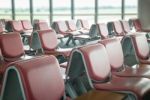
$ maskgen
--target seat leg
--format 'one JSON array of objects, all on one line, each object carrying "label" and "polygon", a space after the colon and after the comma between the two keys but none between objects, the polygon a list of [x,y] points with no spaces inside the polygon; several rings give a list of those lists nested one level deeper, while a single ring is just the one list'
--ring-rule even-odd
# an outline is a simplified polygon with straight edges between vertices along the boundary
[{"label": "seat leg", "polygon": [[73,37],[71,36],[69,36],[68,41],[67,39],[66,46],[70,45],[69,44],[69,43]]}]

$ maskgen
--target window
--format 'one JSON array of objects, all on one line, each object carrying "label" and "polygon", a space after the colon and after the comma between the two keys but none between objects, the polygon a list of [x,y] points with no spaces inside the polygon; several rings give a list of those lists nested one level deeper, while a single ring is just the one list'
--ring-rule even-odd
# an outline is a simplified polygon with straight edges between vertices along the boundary
[{"label": "window", "polygon": [[49,19],[50,21],[49,16],[49,0],[33,0],[33,19],[35,19],[46,20],[48,23],[49,25]]},{"label": "window", "polygon": [[99,0],[98,6],[99,4],[98,10],[99,8],[98,17],[98,21],[101,22],[106,22],[116,20],[120,20],[121,18],[121,4],[122,0]]},{"label": "window", "polygon": [[70,20],[71,18],[71,0],[53,0],[53,19],[54,21],[59,20]]},{"label": "window", "polygon": [[25,19],[30,20],[30,13],[29,0],[14,0],[15,2],[15,15],[16,13],[15,17],[16,15],[15,19],[17,20],[21,20]]},{"label": "window", "polygon": [[11,9],[11,0],[0,0],[0,19],[12,19],[12,15],[11,17],[12,14]]},{"label": "window", "polygon": [[89,25],[90,24],[94,23],[95,7],[95,0],[74,0],[75,4],[75,19],[85,19],[89,21]]},{"label": "window", "polygon": [[138,6],[137,8],[138,2],[138,0],[125,0],[125,19],[136,18],[137,18],[137,12],[138,8],[137,10]]}]

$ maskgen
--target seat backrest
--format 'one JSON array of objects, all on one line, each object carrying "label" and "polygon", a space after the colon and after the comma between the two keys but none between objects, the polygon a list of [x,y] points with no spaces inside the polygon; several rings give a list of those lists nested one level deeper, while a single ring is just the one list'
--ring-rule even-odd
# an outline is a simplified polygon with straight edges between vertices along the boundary
[{"label": "seat backrest", "polygon": [[34,25],[35,23],[46,22],[46,20],[38,19],[34,19],[33,21]]},{"label": "seat backrest", "polygon": [[104,39],[108,38],[109,33],[108,30],[107,25],[104,23],[98,23],[97,26],[99,35],[100,35],[102,39]]},{"label": "seat backrest", "polygon": [[138,58],[143,59],[148,59],[149,57],[150,52],[149,45],[147,41],[147,39],[145,35],[141,34],[133,34],[135,35],[131,35],[132,40],[136,53],[138,57]]},{"label": "seat backrest", "polygon": [[21,21],[10,21],[12,28],[14,32],[22,32],[24,30],[22,25]]},{"label": "seat backrest", "polygon": [[[26,60],[14,63],[15,64],[10,65],[6,72],[4,82],[4,84],[2,88],[2,100],[61,100],[64,94],[64,90],[65,90],[64,86],[64,82],[60,73],[60,67],[57,60],[54,56],[43,56],[39,57],[33,58],[29,60]],[[15,88],[15,93],[14,91]]]},{"label": "seat backrest", "polygon": [[37,27],[37,30],[48,30],[52,28],[48,26],[47,22],[38,22],[40,23],[36,23]]},{"label": "seat backrest", "polygon": [[66,22],[68,26],[69,30],[74,31],[78,30],[77,29],[76,25],[74,21],[75,20],[68,20],[70,21],[66,21]]},{"label": "seat backrest", "polygon": [[29,30],[33,29],[33,27],[30,21],[28,20],[21,20],[22,25],[25,30]]},{"label": "seat backrest", "polygon": [[79,19],[81,20],[82,28],[90,30],[89,29],[89,25],[88,20]]},{"label": "seat backrest", "polygon": [[133,23],[134,26],[136,31],[138,32],[142,31],[142,27],[141,23],[139,19],[132,19]]},{"label": "seat backrest", "polygon": [[113,24],[114,32],[118,35],[125,35],[122,28],[120,21],[114,21]]},{"label": "seat backrest", "polygon": [[40,31],[37,31],[39,35],[42,47],[44,50],[55,50],[57,48],[58,44],[56,33],[54,30],[44,30]]},{"label": "seat backrest", "polygon": [[82,53],[83,58],[85,63],[90,77],[93,81],[98,81],[96,82],[103,81],[104,81],[109,77],[110,73],[110,65],[109,60],[105,47],[101,44],[92,44],[94,45],[89,45],[79,48],[79,49]]},{"label": "seat backrest", "polygon": [[67,31],[69,30],[68,26],[67,26],[65,21],[59,21],[55,22],[56,26],[55,25],[56,29],[55,27],[56,31],[57,32],[59,33],[62,34]]},{"label": "seat backrest", "polygon": [[122,20],[121,23],[124,33],[129,33],[131,31],[130,28],[128,21],[126,21]]},{"label": "seat backrest", "polygon": [[2,54],[5,60],[12,61],[17,59],[21,57],[24,53],[24,51],[22,41],[19,33],[11,32],[13,33],[5,34],[1,34],[0,37],[0,46]]},{"label": "seat backrest", "polygon": [[116,38],[108,38],[110,39],[106,39],[99,42],[104,45],[108,54],[110,63],[112,70],[116,70],[121,68],[122,67],[124,62],[124,58],[122,48],[120,41]]}]

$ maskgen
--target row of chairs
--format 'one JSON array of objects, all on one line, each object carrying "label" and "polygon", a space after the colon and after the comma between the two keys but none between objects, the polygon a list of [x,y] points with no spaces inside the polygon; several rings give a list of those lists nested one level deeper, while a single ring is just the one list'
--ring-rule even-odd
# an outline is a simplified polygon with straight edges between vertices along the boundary
[{"label": "row of chairs", "polygon": [[[7,100],[11,99],[16,100],[20,99],[35,100],[33,99],[39,100],[43,99],[45,100],[50,99],[54,100],[61,99],[65,99],[63,100],[69,99],[66,94],[73,99],[83,94],[90,90],[95,89],[99,91],[116,92],[115,94],[121,93],[125,97],[129,99],[138,100],[150,100],[150,88],[149,84],[150,82],[149,77],[150,73],[149,68],[150,70],[149,63],[149,48],[147,40],[144,34],[131,34],[127,36],[131,39],[136,54],[136,58],[140,61],[136,68],[124,64],[124,51],[121,44],[120,40],[117,38],[110,38],[99,41],[99,43],[87,45],[73,49],[70,55],[66,69],[66,71],[61,74],[62,69],[54,56],[42,56],[30,57],[26,60],[24,60],[24,54],[23,46],[20,35],[17,33],[12,33],[8,34],[0,34],[0,44],[3,60],[3,65],[1,68],[1,74],[3,80],[1,80],[2,86],[1,97],[2,95],[2,100]],[[13,46],[14,42],[17,46]],[[62,76],[65,76],[64,81]],[[45,34],[44,37],[48,37]],[[15,88],[16,92],[13,92]],[[66,87],[66,92],[64,91]]]},{"label": "row of chairs", "polygon": [[[22,61],[21,57],[25,58],[21,55],[24,55],[25,54],[23,48],[23,46],[20,35],[17,33],[11,33],[7,34],[3,34],[0,36],[1,42],[1,54],[3,62],[2,61],[1,73],[2,79],[3,77],[3,75],[6,69],[10,64],[15,63]],[[133,47],[132,49],[136,50],[134,51],[136,57],[135,57],[138,63],[143,64],[149,64],[148,57],[149,59],[149,49],[145,35],[142,35],[143,33],[139,35],[139,33],[136,34],[138,35],[134,34],[123,37],[126,39],[125,37],[129,38],[133,41],[130,41],[130,44],[134,46]],[[38,38],[37,39],[41,42],[37,43],[40,44],[42,48],[42,50],[45,50],[44,54],[46,54],[47,51],[49,55],[50,54],[54,54],[50,51],[56,50],[57,44],[58,43],[53,41],[57,41],[57,37],[55,31],[53,30],[45,30],[41,31],[36,31],[38,32],[33,34],[37,34]],[[67,67],[67,70],[70,69],[70,66],[73,66],[77,64],[82,64],[80,65],[76,65],[79,66],[84,65],[79,62],[80,63],[76,63],[77,59],[75,60],[69,60],[69,62],[67,65],[65,62],[65,70],[66,70]],[[77,69],[77,72],[76,72],[74,68],[73,71],[69,72],[72,75],[68,77],[74,78],[76,79],[74,73],[80,73],[81,77],[79,78],[81,78],[83,74],[79,72],[83,69]],[[114,53],[115,58],[117,54],[118,53],[121,54],[118,56],[119,59],[115,61],[114,65],[112,62],[112,66],[115,66],[115,67],[111,69],[115,69],[116,68],[116,65],[115,64],[118,63],[118,60],[122,58],[122,57],[121,53],[118,52],[116,53]],[[146,74],[147,72],[144,71],[148,69],[139,69],[136,71],[142,71],[140,72],[144,73],[145,76],[143,76],[148,78],[149,74]],[[69,54],[68,54],[67,58],[73,59],[73,55],[71,52],[71,50],[69,50]],[[69,81],[69,85],[67,82],[67,88],[70,87],[75,84],[74,82],[70,84],[70,80],[66,80]],[[85,87],[80,87],[81,83],[79,86],[81,89],[80,93],[85,92],[86,88],[86,86],[84,90],[81,90]],[[69,94],[72,98],[77,97],[70,94]],[[62,73],[62,76],[65,76],[65,71]],[[121,43],[124,45],[124,43],[126,44],[125,40]],[[132,55],[133,54],[129,54],[129,50],[127,55],[124,56]],[[123,68],[118,68],[117,67],[117,71],[122,69]],[[110,60],[110,65],[113,58],[113,56]],[[127,48],[128,46],[126,45],[122,48]],[[90,49],[87,48],[84,50],[88,50],[89,53]],[[17,46],[17,48],[12,45],[16,44]],[[73,92],[68,90],[70,89],[66,89],[70,92],[67,93],[71,93]],[[144,74],[139,74],[137,75],[141,76]],[[64,68],[62,69],[61,67],[61,71],[64,70]],[[112,49],[113,45],[112,47],[107,47]],[[123,52],[125,52],[125,49],[123,49]],[[75,79],[75,81],[80,83],[80,81],[76,81]],[[113,52],[117,51],[118,50],[114,50]],[[129,69],[129,72],[132,72],[132,70],[130,71]],[[105,41],[108,39],[104,39]],[[114,40],[112,41],[116,41],[118,40]],[[137,43],[135,44],[133,45],[133,43]],[[84,60],[80,60],[78,61],[82,61]],[[74,90],[77,91],[78,93],[78,90]],[[103,28],[100,29],[103,30]],[[72,51],[73,53],[75,52],[73,51]],[[78,59],[80,58],[78,57],[77,57]],[[135,75],[136,77],[138,76],[136,75]],[[72,82],[72,78],[71,80],[71,82]],[[89,46],[88,44],[87,47]],[[54,55],[56,54],[55,52]],[[145,99],[145,94],[144,97]],[[105,29],[107,29],[106,27]],[[34,40],[33,42],[35,42]],[[144,47],[143,45],[144,43]],[[117,47],[116,45],[115,47]],[[97,56],[96,58],[98,58]],[[120,56],[121,58],[119,58]],[[34,57],[33,59],[35,59]],[[119,61],[120,64],[123,60],[120,63]],[[87,62],[89,62],[88,60]],[[134,69],[133,71],[135,71]],[[83,72],[85,72],[84,70]],[[67,73],[67,77],[68,75]],[[78,84],[77,82],[76,84]],[[75,92],[74,94],[76,94]],[[78,95],[80,95],[79,93]],[[128,39],[127,40],[128,42]],[[10,47],[12,48],[9,48]],[[131,48],[129,49],[130,50]],[[131,60],[130,61],[131,63]],[[72,63],[74,64],[71,64]],[[147,96],[146,97],[147,99]],[[68,71],[67,72],[68,73]]]},{"label": "row of chairs", "polygon": [[[38,23],[37,21],[36,27],[37,25],[37,30],[41,30],[42,31],[38,31],[34,33],[33,34],[35,35],[31,36],[30,41],[30,47],[33,49],[40,49],[38,48],[42,49],[42,53],[45,54],[52,54],[56,56],[60,56],[60,55],[64,57],[65,58],[69,58],[70,53],[72,49],[71,48],[67,49],[62,49],[58,47],[58,44],[55,31],[51,28],[48,27],[47,23],[43,21],[43,22]],[[115,36],[119,37],[120,40],[122,40],[123,36],[125,36],[127,33],[128,32],[129,34],[130,30],[129,25],[127,21],[121,21],[121,24],[120,21],[115,21],[117,22],[112,22],[113,24],[114,30],[117,35]],[[98,23],[100,24],[96,24],[97,29],[99,34],[101,38],[101,39],[105,39],[111,37],[110,35],[109,37],[109,31],[108,33],[107,25],[103,23]],[[70,23],[70,25],[75,27],[75,23],[72,22],[74,21],[67,21],[65,22],[62,21],[58,22],[54,22],[57,23],[59,27],[62,27],[60,26],[64,24],[58,24],[59,23],[68,23],[66,22]],[[66,62],[61,65],[66,68],[67,63]],[[47,39],[44,38],[48,37],[47,38]],[[16,25],[18,25],[17,23]],[[122,27],[123,25],[123,29]],[[74,24],[71,24],[72,23]]]},{"label": "row of chairs", "polygon": [[[58,34],[58,39],[61,39],[67,36],[67,37],[72,38],[68,40],[74,39],[72,40],[76,40],[83,39],[81,40],[87,39],[90,37],[87,35],[80,34],[83,33],[87,32],[85,33],[87,34],[89,33],[88,25],[85,25],[89,23],[85,20],[78,20],[79,23],[80,21],[82,26],[82,31],[80,28],[80,32],[78,31],[77,33],[76,24],[72,21],[64,21],[64,22],[62,21],[54,22],[52,26],[54,26],[53,28],[55,29]],[[35,20],[34,23],[33,27],[32,24],[27,20],[23,20],[19,21],[13,20],[14,21],[9,20],[11,21],[7,21],[5,27],[2,28],[5,28],[6,26],[6,30],[9,32],[19,32],[24,38],[29,37],[31,36],[32,32],[39,30],[44,30],[53,29],[50,27],[49,27],[46,21],[40,20]],[[68,41],[67,45],[70,42]],[[57,29],[61,29],[59,30],[57,30]],[[2,32],[4,31],[2,30],[1,30]],[[54,24],[56,23],[57,25]]]}]

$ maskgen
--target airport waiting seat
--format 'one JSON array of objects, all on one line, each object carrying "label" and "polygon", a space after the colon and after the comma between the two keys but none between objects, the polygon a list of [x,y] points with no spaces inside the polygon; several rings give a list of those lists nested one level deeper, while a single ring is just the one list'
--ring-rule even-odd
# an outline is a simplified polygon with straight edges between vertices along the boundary
[{"label": "airport waiting seat", "polygon": [[[35,23],[36,28],[36,32],[38,30],[52,30],[52,28],[48,26],[47,22],[37,22],[39,23]],[[60,39],[64,38],[65,37],[61,34],[57,34],[57,38]]]},{"label": "airport waiting seat", "polygon": [[146,33],[150,32],[150,30],[148,29],[143,29],[142,26],[140,19],[130,19],[132,22],[134,27],[137,32],[148,32]]},{"label": "airport waiting seat", "polygon": [[24,55],[24,51],[23,46],[20,35],[18,33],[14,32],[7,34],[2,34],[0,35],[0,39],[1,43],[0,41],[1,50],[4,60],[9,61],[13,61],[17,60],[20,56]]},{"label": "airport waiting seat", "polygon": [[124,36],[125,34],[121,25],[120,21],[116,21],[112,22],[113,24],[114,32],[115,32],[117,36]]},{"label": "airport waiting seat", "polygon": [[70,31],[72,31],[74,33],[73,38],[74,39],[79,40],[83,39],[81,40],[86,40],[90,39],[89,33],[86,32],[86,34],[84,31],[80,30],[78,30],[74,21],[72,20],[68,20],[70,21],[66,21],[66,23]]},{"label": "airport waiting seat", "polygon": [[36,27],[36,30],[47,30],[52,29],[52,28],[48,26],[47,22],[38,22],[40,23],[35,23]]},{"label": "airport waiting seat", "polygon": [[33,27],[30,21],[28,20],[21,20],[22,25],[24,30],[27,32],[32,33],[33,31]]},{"label": "airport waiting seat", "polygon": [[120,21],[114,21],[113,23],[112,21],[114,31],[116,35],[119,39],[120,40],[124,39],[122,38],[127,34],[125,33],[124,32]]},{"label": "airport waiting seat", "polygon": [[142,26],[141,23],[139,19],[132,19],[132,22],[134,26],[136,31],[139,32],[143,31],[142,30]]},{"label": "airport waiting seat", "polygon": [[[116,35],[110,35],[108,29],[107,25],[104,23],[100,23],[96,24],[97,26],[98,32],[101,38],[101,39],[105,39],[115,37],[115,36]],[[118,37],[120,41],[121,39],[122,41],[122,36],[116,36],[117,39]]]},{"label": "airport waiting seat", "polygon": [[77,25],[78,29],[84,33],[88,34],[90,30],[90,26],[89,25],[88,20],[80,19],[77,20]]},{"label": "airport waiting seat", "polygon": [[68,28],[68,26],[67,26],[65,21],[57,21],[53,23],[55,23],[55,28],[54,28],[57,33],[64,35],[64,37],[67,37],[74,34],[71,34]]},{"label": "airport waiting seat", "polygon": [[121,22],[122,27],[125,34],[129,34],[131,32],[129,24],[129,22],[124,20],[119,21]]},{"label": "airport waiting seat", "polygon": [[148,44],[146,36],[142,34],[139,34],[135,35],[131,35],[131,38],[134,49],[136,54],[137,58],[138,59],[140,64],[150,64],[150,51],[149,44]]},{"label": "airport waiting seat", "polygon": [[21,21],[17,21],[13,20],[8,22],[10,24],[9,28],[10,27],[12,32],[17,32],[21,34],[23,34],[23,29],[24,31]]},{"label": "airport waiting seat", "polygon": [[26,41],[25,40],[27,39],[29,43],[29,40],[31,36],[32,32],[25,30],[24,29],[22,25],[21,21],[18,21],[14,20],[12,21],[7,22],[11,24],[10,25],[9,28],[10,26],[12,30],[10,31],[15,32],[16,32],[20,33],[23,38],[22,39],[22,40],[25,44]]},{"label": "airport waiting seat", "polygon": [[29,44],[33,30],[33,27],[30,21],[28,20],[21,20],[22,26],[24,30],[23,32],[25,33],[21,36],[23,36],[23,42],[25,42],[26,37],[28,40],[28,44]]},{"label": "airport waiting seat", "polygon": [[[101,44],[97,44],[93,45],[89,45],[81,47],[73,51],[72,58],[72,59],[76,60],[74,63],[73,60],[69,64],[68,69],[66,73],[69,78],[68,81],[73,83],[77,82],[76,79],[83,77],[87,80],[85,82],[83,79],[82,83],[83,83],[90,86],[91,89],[95,89],[100,91],[104,90],[111,91],[115,92],[113,91],[124,93],[134,97],[134,99],[141,100],[149,100],[150,98],[150,84],[149,86],[150,80],[146,78],[129,78],[119,77],[115,75],[111,74],[111,69],[108,56],[105,47]],[[76,65],[72,65],[75,63],[76,63]]]},{"label": "airport waiting seat", "polygon": [[100,23],[96,24],[98,32],[99,36],[100,34],[101,39],[106,39],[112,36],[109,35],[109,34],[107,26],[105,23]]},{"label": "airport waiting seat", "polygon": [[132,68],[132,66],[128,66],[124,64],[124,57],[121,43],[120,42],[117,38],[109,38],[111,39],[106,39],[99,42],[104,45],[106,49],[109,59],[111,67],[111,69],[113,73],[114,74],[118,76],[127,77],[141,77],[150,78],[150,65],[149,68],[147,67],[144,68],[143,66],[143,68],[139,65],[138,64],[136,68]]},{"label": "airport waiting seat", "polygon": [[74,45],[77,44],[75,42],[76,38],[78,40],[82,39],[86,39],[90,37],[85,36],[87,37],[83,36],[80,36],[81,33],[77,31],[75,31],[75,32],[69,29],[65,21],[58,21],[54,22],[55,24],[55,30],[58,34],[62,34],[64,37],[68,37],[68,41],[67,39],[66,45],[69,45],[69,41],[70,43],[71,39]]},{"label": "airport waiting seat", "polygon": [[142,27],[141,23],[139,19],[131,19],[135,29],[137,32],[141,32],[142,31]]},{"label": "airport waiting seat", "polygon": [[33,28],[34,30],[38,30],[37,23],[46,22],[46,20],[40,19],[34,19],[33,22]]},{"label": "airport waiting seat", "polygon": [[55,31],[53,30],[44,30],[42,31],[36,31],[38,32],[42,47],[43,50],[45,54],[52,54],[56,56],[59,55],[63,55],[65,57],[69,57],[70,53],[72,49],[68,48],[62,49],[63,48],[58,48],[58,43]]},{"label": "airport waiting seat", "polygon": [[54,22],[52,26],[54,30],[55,30],[57,34],[59,34],[63,35],[64,39],[66,37],[68,37],[68,39],[66,43],[66,45],[69,45],[69,42],[73,39],[73,35],[71,33],[68,28],[68,26],[67,26],[65,21],[57,21],[55,22]]},{"label": "airport waiting seat", "polygon": [[9,66],[5,73],[4,80],[2,88],[1,99],[4,100],[69,100],[69,97],[66,97],[65,92],[65,88],[64,81],[61,76],[60,71],[59,65],[57,59],[53,56],[43,56],[35,58],[28,60],[20,61],[10,65]]},{"label": "airport waiting seat", "polygon": [[3,74],[6,68],[5,66],[13,62],[25,59],[29,59],[31,58],[30,56],[26,56],[24,50],[20,35],[19,33],[13,32],[11,33],[5,34],[1,34],[0,37],[0,45],[2,56],[2,62],[1,60],[2,64],[0,70],[0,74],[4,75]]},{"label": "airport waiting seat", "polygon": [[143,29],[142,27],[142,23],[141,25],[140,19],[129,19],[131,20],[136,31],[137,32],[141,33],[146,35],[148,42],[150,42],[150,33],[149,35],[150,29]]},{"label": "airport waiting seat", "polygon": [[86,20],[80,19],[81,23],[83,29],[87,30],[91,29],[90,28],[88,21],[89,20]]},{"label": "airport waiting seat", "polygon": [[85,32],[84,30],[80,29],[78,29],[74,21],[72,20],[68,20],[70,21],[66,21],[66,22],[68,26],[71,31],[76,31],[80,32],[80,33],[85,35],[89,35],[89,32]]}]

